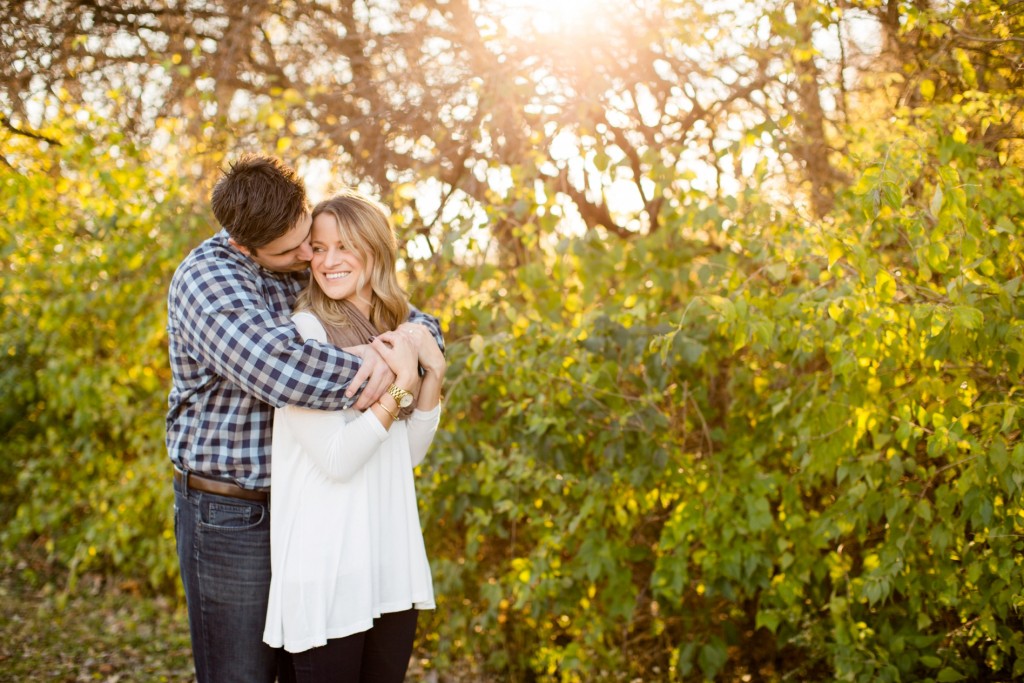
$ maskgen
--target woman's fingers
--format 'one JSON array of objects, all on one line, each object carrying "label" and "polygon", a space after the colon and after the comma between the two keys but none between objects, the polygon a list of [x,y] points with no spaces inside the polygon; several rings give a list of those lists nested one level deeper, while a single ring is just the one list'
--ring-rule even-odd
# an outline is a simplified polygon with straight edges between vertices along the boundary
[{"label": "woman's fingers", "polygon": [[406,378],[415,376],[418,358],[416,350],[412,345],[409,339],[394,332],[385,332],[375,338],[371,345],[398,376]]}]

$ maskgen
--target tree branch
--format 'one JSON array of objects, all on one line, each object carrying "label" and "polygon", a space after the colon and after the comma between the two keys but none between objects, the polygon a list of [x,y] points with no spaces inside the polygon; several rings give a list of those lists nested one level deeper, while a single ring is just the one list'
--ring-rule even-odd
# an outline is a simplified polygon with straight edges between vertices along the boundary
[{"label": "tree branch", "polygon": [[45,141],[56,146],[62,146],[62,143],[54,138],[49,137],[39,133],[19,128],[12,123],[6,114],[0,114],[0,124],[15,134],[37,140]]}]

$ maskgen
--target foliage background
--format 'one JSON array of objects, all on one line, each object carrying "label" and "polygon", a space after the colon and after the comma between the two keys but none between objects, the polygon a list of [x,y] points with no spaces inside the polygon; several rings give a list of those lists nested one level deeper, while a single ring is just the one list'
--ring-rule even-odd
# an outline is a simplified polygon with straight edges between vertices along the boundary
[{"label": "foliage background", "polygon": [[[1024,7],[1021,2],[827,1],[583,3],[574,10],[456,1],[97,3],[40,1],[2,4],[2,152],[0,248],[0,434],[0,532],[7,569],[59,578],[58,606],[80,593],[82,576],[106,576],[148,593],[178,595],[162,424],[168,384],[164,328],[166,282],[185,253],[214,230],[206,199],[219,167],[243,150],[278,152],[310,175],[366,186],[393,207],[413,300],[441,316],[451,348],[445,422],[418,487],[440,605],[420,626],[421,664],[442,680],[1007,680],[1024,675],[1021,395],[1024,343],[1021,303],[1024,130]],[[25,554],[47,561],[39,574]]]}]

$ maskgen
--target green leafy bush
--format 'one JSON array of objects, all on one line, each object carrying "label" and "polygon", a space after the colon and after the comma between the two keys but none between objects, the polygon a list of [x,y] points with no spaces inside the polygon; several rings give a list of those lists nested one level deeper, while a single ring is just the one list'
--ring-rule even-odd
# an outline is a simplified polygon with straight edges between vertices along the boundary
[{"label": "green leafy bush", "polygon": [[927,126],[910,114],[881,139],[854,187],[839,196],[834,212],[818,223],[778,214],[752,193],[738,204],[678,211],[665,230],[627,242],[589,236],[567,241],[452,308],[452,363],[447,417],[421,488],[442,602],[432,625],[440,666],[470,654],[514,680],[659,680],[771,671],[811,680],[968,680],[1024,674],[1021,610],[1024,447],[1020,439],[1021,379],[1024,357],[1020,301],[1024,184],[1021,171],[958,138],[954,107],[933,110]]},{"label": "green leafy bush", "polygon": [[166,287],[174,267],[205,225],[186,200],[172,168],[157,172],[147,161],[147,154],[83,113],[44,132],[55,142],[10,137],[17,165],[0,175],[5,220],[0,232],[3,253],[0,346],[4,354],[0,400],[4,411],[1,429],[8,451],[1,467],[3,537],[7,543],[41,542],[57,565],[71,568],[71,582],[84,569],[104,569],[137,576],[156,586],[171,587],[177,581],[171,525],[171,490],[162,431],[169,377],[166,358]]}]

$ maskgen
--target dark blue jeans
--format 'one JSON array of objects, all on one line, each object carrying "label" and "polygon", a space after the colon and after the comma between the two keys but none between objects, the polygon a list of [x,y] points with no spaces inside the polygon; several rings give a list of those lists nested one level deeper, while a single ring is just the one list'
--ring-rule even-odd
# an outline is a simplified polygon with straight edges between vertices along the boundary
[{"label": "dark blue jeans", "polygon": [[175,481],[175,530],[180,569],[187,601],[193,655],[198,683],[274,683],[280,659],[283,681],[291,680],[290,661],[286,654],[262,642],[270,583],[270,526],[269,507],[265,504],[192,490],[185,490]]}]

